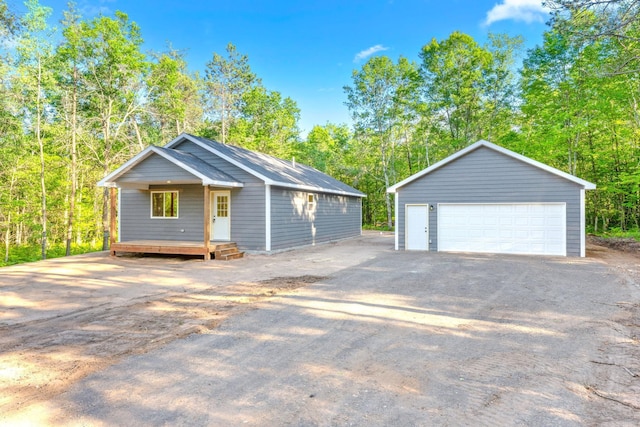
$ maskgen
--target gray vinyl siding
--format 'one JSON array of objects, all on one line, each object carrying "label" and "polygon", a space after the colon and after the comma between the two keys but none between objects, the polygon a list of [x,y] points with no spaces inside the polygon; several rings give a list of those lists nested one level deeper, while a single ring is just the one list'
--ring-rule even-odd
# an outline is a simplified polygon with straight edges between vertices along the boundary
[{"label": "gray vinyl siding", "polygon": [[231,164],[225,160],[189,141],[185,141],[174,148],[194,155],[209,164],[231,176],[243,183],[244,187],[231,189],[231,241],[236,242],[241,250],[252,250],[261,251],[266,249],[265,222],[265,187],[262,181],[249,173]]},{"label": "gray vinyl siding", "polygon": [[254,182],[252,183],[245,183],[244,187],[231,190],[231,240],[237,243],[240,250],[256,250],[260,251],[265,250],[266,246],[265,227],[265,188],[263,184]]},{"label": "gray vinyl siding", "polygon": [[436,170],[405,185],[397,190],[398,208],[396,215],[399,249],[405,249],[405,204],[428,204],[434,206],[434,210],[429,212],[429,250],[436,251],[438,247],[437,224],[437,203],[530,203],[561,202],[566,203],[566,252],[568,256],[580,256],[580,186],[558,176],[485,147],[480,148]]},{"label": "gray vinyl siding", "polygon": [[[121,241],[144,240],[150,239],[161,240],[174,240],[203,241],[203,185],[150,186],[150,191],[121,189],[121,202],[120,223]],[[179,197],[178,218],[151,218],[151,192],[160,190],[179,191]]]},{"label": "gray vinyl siding", "polygon": [[165,180],[184,181],[191,181],[193,182],[200,181],[200,179],[162,157],[158,155],[152,155],[142,161],[133,168],[118,178],[118,182],[123,183],[150,182],[164,182]]},{"label": "gray vinyl siding", "polygon": [[[333,195],[322,193],[309,193],[274,187],[271,190],[271,249],[275,250],[320,243],[361,235],[361,199],[357,197]],[[307,203],[307,194],[316,194],[316,204],[310,207]]]}]

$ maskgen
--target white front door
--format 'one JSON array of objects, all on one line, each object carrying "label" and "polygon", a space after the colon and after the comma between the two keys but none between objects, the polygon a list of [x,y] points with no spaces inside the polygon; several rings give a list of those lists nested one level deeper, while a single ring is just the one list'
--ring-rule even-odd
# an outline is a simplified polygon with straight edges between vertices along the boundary
[{"label": "white front door", "polygon": [[406,250],[428,250],[428,205],[406,205]]},{"label": "white front door", "polygon": [[230,191],[213,191],[211,199],[211,213],[212,219],[211,236],[211,240],[223,241],[230,240]]}]

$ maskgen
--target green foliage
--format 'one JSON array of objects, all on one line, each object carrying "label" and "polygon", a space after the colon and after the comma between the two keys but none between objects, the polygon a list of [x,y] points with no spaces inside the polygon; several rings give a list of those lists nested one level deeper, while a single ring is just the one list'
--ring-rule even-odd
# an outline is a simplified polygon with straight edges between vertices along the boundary
[{"label": "green foliage", "polygon": [[240,109],[240,114],[229,130],[229,137],[235,143],[251,150],[255,150],[279,157],[289,158],[295,155],[295,147],[298,141],[299,130],[297,126],[299,119],[300,111],[295,102],[290,97],[283,98],[278,91],[269,91],[261,86],[256,86],[246,91],[241,98]]},{"label": "green foliage", "polygon": [[[37,261],[41,259],[41,249],[39,245],[29,245],[27,246],[15,246],[11,249],[8,260],[0,259],[0,267],[23,263]],[[84,244],[82,245],[74,245],[72,248],[71,255],[76,255],[100,251],[101,249],[99,245]],[[48,247],[46,259],[57,258],[65,256],[65,248],[64,244],[53,244]]]},{"label": "green foliage", "polygon": [[146,86],[150,89],[148,110],[151,127],[159,130],[159,140],[166,143],[182,132],[194,132],[198,127],[202,119],[203,111],[200,94],[200,87],[202,83],[198,77],[187,72],[187,64],[182,53],[171,49],[167,52],[155,55],[155,62],[151,64],[151,69]]},{"label": "green foliage", "polygon": [[379,223],[376,224],[366,224],[362,226],[363,230],[382,231],[394,231],[394,226],[382,225]]},{"label": "green foliage", "polygon": [[[623,230],[619,227],[613,227],[604,232],[598,233],[599,236],[605,238],[629,238],[637,240],[635,241],[640,241],[640,228],[634,228],[626,230]],[[589,233],[593,233],[592,229],[586,231]]]},{"label": "green foliage", "polygon": [[248,57],[239,53],[233,43],[228,43],[226,50],[228,56],[224,57],[215,52],[211,61],[207,63],[207,67],[205,71],[205,98],[206,114],[211,124],[220,124],[216,131],[222,143],[227,143],[231,125],[239,115],[242,108],[241,104],[246,93],[261,83],[249,66]]}]

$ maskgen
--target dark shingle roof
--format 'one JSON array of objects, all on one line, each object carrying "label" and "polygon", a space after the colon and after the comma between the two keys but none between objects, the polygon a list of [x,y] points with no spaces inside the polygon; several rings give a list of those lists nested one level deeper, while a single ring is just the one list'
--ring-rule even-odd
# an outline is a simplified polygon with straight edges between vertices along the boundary
[{"label": "dark shingle roof", "polygon": [[211,181],[224,182],[235,182],[239,183],[240,181],[228,174],[201,160],[192,154],[184,152],[179,150],[162,148],[163,147],[156,147],[156,148],[177,161],[191,168],[202,175],[208,177]]},{"label": "dark shingle roof", "polygon": [[[344,183],[312,167],[246,149],[232,145],[224,144],[204,138],[183,133],[183,136],[198,142],[200,146],[230,161],[243,169],[264,180],[267,184],[286,187],[315,189],[323,192],[352,195],[362,197],[363,193]],[[172,145],[178,141],[175,140],[167,146]]]}]

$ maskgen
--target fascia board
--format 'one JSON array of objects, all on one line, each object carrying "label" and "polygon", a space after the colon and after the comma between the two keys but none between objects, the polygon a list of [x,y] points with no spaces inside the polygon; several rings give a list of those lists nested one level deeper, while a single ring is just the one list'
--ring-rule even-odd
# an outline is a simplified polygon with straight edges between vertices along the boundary
[{"label": "fascia board", "polygon": [[116,187],[115,180],[120,176],[128,171],[133,167],[143,160],[147,158],[153,151],[154,146],[150,146],[145,149],[126,162],[118,168],[99,181],[98,180],[97,186],[106,187]]},{"label": "fascia board", "polygon": [[299,190],[317,192],[332,194],[343,195],[358,197],[363,198],[367,196],[365,194],[343,191],[305,185],[299,184],[294,184],[274,181],[270,184],[276,187],[280,187]]}]

